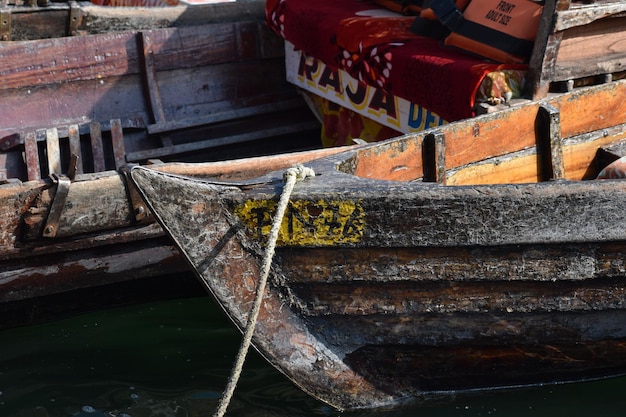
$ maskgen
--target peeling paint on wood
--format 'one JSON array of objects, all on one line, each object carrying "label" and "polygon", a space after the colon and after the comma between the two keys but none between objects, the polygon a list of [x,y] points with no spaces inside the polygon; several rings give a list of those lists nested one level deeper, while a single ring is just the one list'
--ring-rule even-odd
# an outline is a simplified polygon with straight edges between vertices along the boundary
[{"label": "peeling paint on wood", "polygon": [[[294,201],[290,202],[279,233],[279,244],[311,246],[330,246],[342,243],[357,243],[362,237],[365,219],[365,214],[362,207],[358,201],[342,200],[320,200],[318,201]],[[247,201],[235,208],[235,213],[248,228],[251,234],[263,240],[269,236],[273,215],[276,209],[276,201]]]}]

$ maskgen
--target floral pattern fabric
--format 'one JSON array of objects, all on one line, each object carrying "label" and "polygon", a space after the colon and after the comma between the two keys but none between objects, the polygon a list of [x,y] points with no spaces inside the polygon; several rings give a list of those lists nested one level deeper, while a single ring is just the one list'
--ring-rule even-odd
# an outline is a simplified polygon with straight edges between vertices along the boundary
[{"label": "floral pattern fabric", "polygon": [[[266,0],[266,19],[269,27],[297,48],[329,65],[345,71],[359,81],[415,103],[436,113],[447,121],[455,121],[474,116],[474,107],[477,102],[488,101],[495,95],[498,100],[507,100],[518,96],[521,91],[521,82],[527,66],[523,64],[497,64],[450,47],[443,46],[439,40],[414,34],[409,30],[414,18],[394,13],[366,0]],[[489,75],[503,70],[510,71],[497,76]]]}]

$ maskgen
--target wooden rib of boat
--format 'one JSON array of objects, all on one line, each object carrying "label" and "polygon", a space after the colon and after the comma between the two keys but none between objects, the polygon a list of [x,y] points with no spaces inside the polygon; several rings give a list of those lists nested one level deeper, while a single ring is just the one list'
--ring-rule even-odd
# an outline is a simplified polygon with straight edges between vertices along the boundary
[{"label": "wooden rib of boat", "polygon": [[[252,343],[267,360],[304,391],[338,409],[389,407],[454,393],[576,381],[622,374],[626,371],[626,272],[623,256],[626,249],[626,223],[619,210],[626,204],[626,181],[595,179],[605,157],[618,158],[626,133],[625,82],[618,82],[449,125],[436,130],[352,149],[303,164],[316,174],[295,185],[282,224]],[[244,329],[252,305],[276,205],[284,189],[283,172],[244,172],[232,183],[174,175],[147,167],[135,167],[130,173],[153,213],[205,285],[238,328]]]}]

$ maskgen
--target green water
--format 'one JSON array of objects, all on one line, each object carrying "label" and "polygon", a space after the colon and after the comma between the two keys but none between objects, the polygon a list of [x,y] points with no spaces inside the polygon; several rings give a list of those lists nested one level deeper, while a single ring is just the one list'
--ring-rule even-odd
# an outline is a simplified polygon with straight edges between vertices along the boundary
[{"label": "green water", "polygon": [[[40,325],[0,331],[0,417],[65,417],[70,416],[93,417],[173,417],[212,416],[228,377],[240,339],[209,297],[161,302],[95,312],[72,318]],[[227,416],[275,416],[304,417],[320,416],[375,417],[545,416],[556,417],[623,416],[626,409],[626,378],[482,395],[390,411],[338,413],[300,392],[254,353],[249,356]]]}]

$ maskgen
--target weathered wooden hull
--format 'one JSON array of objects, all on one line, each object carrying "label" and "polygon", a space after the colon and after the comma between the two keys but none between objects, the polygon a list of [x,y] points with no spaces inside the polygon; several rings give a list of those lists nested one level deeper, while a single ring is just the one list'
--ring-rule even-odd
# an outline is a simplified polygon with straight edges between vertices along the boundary
[{"label": "weathered wooden hull", "polygon": [[[437,185],[387,183],[350,179],[321,170],[321,175],[297,186],[284,225],[283,241],[274,261],[269,291],[265,295],[254,341],[261,354],[308,393],[340,409],[385,406],[413,397],[427,398],[451,391],[512,387],[531,384],[563,382],[621,374],[626,370],[626,269],[622,260],[626,244],[623,221],[612,213],[626,201],[626,184],[612,181],[600,184],[551,183],[538,185],[443,188]],[[219,187],[171,177],[139,168],[132,173],[158,217],[214,295],[239,327],[244,325],[254,294],[263,244],[256,241],[271,214],[278,184],[251,191]],[[256,209],[254,219],[241,213],[247,206]]]},{"label": "weathered wooden hull", "polygon": [[[537,183],[539,163],[524,183],[449,186],[422,180],[421,145],[426,146],[428,135],[449,137],[469,126],[454,125],[420,136],[406,137],[344,152],[304,164],[317,174],[295,186],[278,238],[278,244],[252,343],[266,359],[303,390],[339,409],[383,407],[469,390],[494,389],[583,380],[622,374],[626,371],[626,272],[623,256],[626,246],[626,225],[618,210],[626,203],[626,182],[611,180],[578,181],[593,163],[593,155],[584,170],[568,164],[560,179]],[[138,167],[131,174],[154,214],[214,297],[239,328],[244,328],[254,298],[270,227],[283,186],[282,172],[276,172],[242,183],[230,185],[176,176]],[[492,126],[477,119],[480,134]],[[494,117],[501,126],[507,117]],[[560,164],[553,154],[552,167]]]}]

